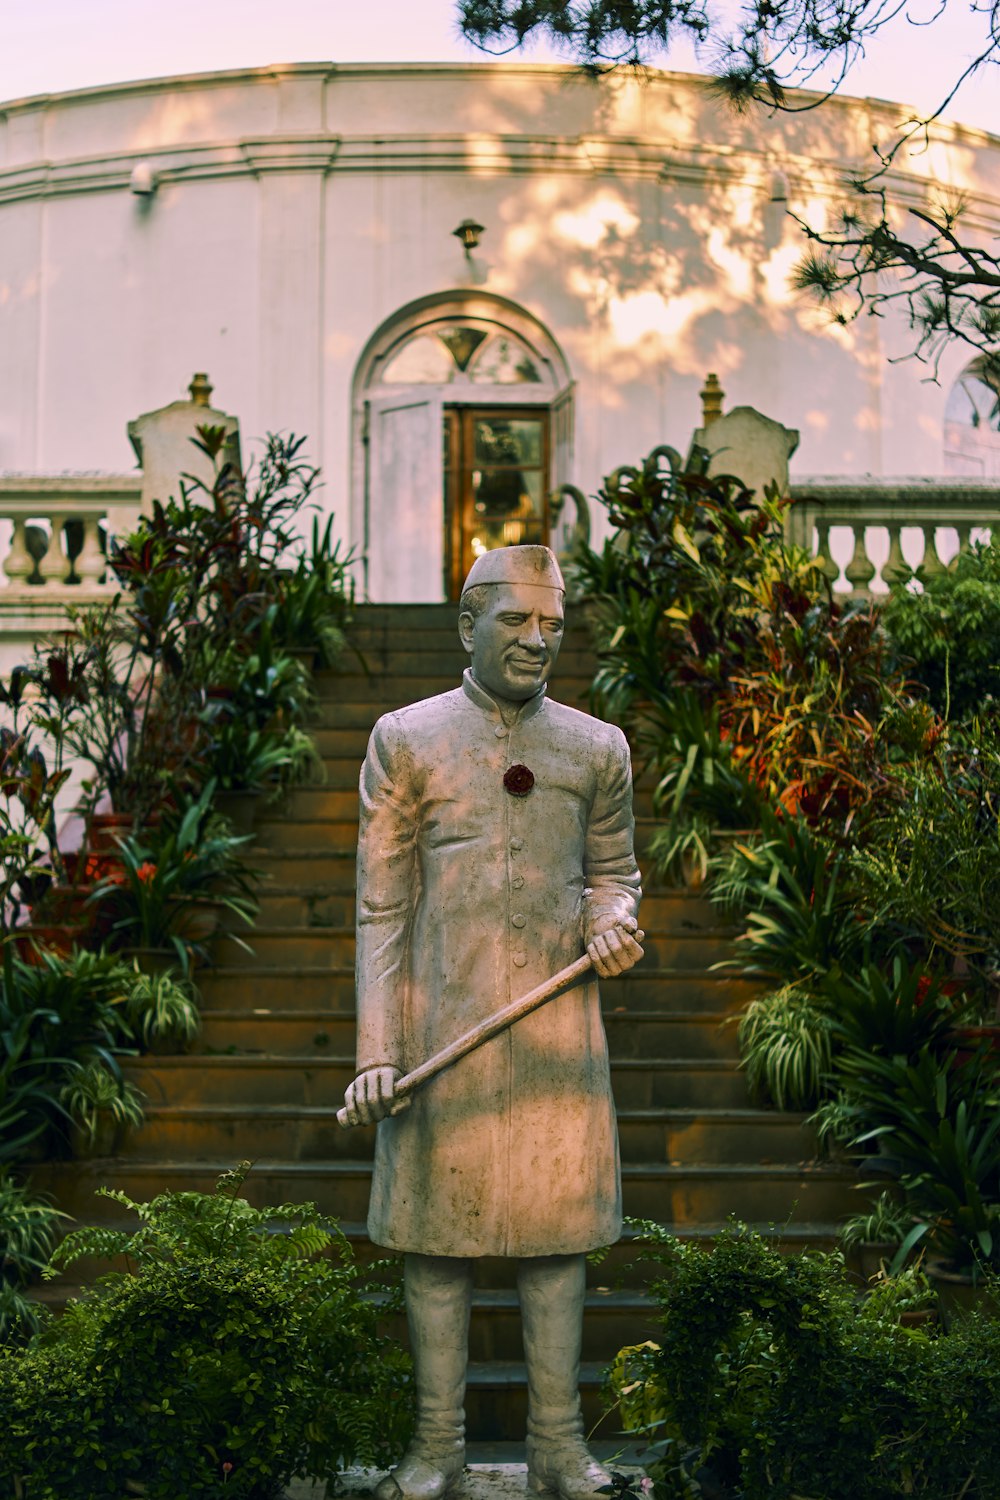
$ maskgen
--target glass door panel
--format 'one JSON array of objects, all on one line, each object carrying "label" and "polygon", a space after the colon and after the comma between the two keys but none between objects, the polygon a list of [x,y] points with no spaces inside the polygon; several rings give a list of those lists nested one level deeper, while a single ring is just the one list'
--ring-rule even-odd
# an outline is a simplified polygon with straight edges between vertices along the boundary
[{"label": "glass door panel", "polygon": [[548,440],[548,411],[484,411],[473,408],[462,411],[463,438],[462,495],[462,579],[478,556],[497,547],[530,543],[543,543],[547,540]]}]

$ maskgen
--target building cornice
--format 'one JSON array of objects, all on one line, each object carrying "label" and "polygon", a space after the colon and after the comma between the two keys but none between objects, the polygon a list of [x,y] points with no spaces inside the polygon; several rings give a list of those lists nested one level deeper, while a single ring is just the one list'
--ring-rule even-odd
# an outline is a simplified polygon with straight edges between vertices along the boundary
[{"label": "building cornice", "polygon": [[[351,174],[460,173],[473,176],[559,175],[657,181],[663,184],[741,186],[768,192],[773,172],[779,167],[786,176],[790,199],[843,197],[844,181],[859,168],[855,160],[827,158],[821,163],[803,154],[725,145],[680,146],[676,141],[609,135],[560,136],[427,133],[372,136],[280,132],[230,140],[36,162],[0,172],[0,204],[98,192],[128,191],[137,162],[149,163],[159,185],[282,173]],[[893,169],[888,178],[898,203],[917,205],[926,201],[928,177]],[[975,191],[965,222],[992,232],[1000,215],[1000,197]]]}]

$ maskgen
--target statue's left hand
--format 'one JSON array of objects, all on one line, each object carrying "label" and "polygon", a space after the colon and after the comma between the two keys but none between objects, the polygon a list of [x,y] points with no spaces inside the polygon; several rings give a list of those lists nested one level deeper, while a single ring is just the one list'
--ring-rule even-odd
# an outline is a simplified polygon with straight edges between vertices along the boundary
[{"label": "statue's left hand", "polygon": [[644,935],[638,932],[637,924],[633,918],[620,918],[605,930],[594,935],[587,947],[587,952],[599,977],[609,978],[624,974],[638,963],[645,953],[638,940]]}]

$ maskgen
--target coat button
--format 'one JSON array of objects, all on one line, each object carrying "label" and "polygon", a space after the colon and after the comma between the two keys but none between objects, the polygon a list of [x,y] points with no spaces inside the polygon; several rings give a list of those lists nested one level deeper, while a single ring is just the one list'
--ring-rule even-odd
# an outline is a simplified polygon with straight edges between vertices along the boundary
[{"label": "coat button", "polygon": [[512,915],[512,925],[517,928],[522,928],[525,926],[526,920],[525,916],[520,913]]},{"label": "coat button", "polygon": [[498,724],[495,728],[494,732],[496,737],[500,739],[507,737],[508,733],[508,728],[503,724]]},{"label": "coat button", "polygon": [[519,952],[512,955],[512,960],[515,966],[520,967],[518,968],[526,966],[527,959],[525,954]]},{"label": "coat button", "polygon": [[517,852],[523,849],[523,840],[519,838],[512,838],[509,843],[510,851]]},{"label": "coat button", "polygon": [[511,879],[511,884],[514,889],[521,889],[524,885],[525,881],[523,876],[517,875]]}]

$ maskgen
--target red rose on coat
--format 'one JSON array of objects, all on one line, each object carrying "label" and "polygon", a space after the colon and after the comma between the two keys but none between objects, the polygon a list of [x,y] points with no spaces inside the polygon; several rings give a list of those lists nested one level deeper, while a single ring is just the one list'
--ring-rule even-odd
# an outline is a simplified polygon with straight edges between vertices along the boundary
[{"label": "red rose on coat", "polygon": [[515,764],[508,768],[503,779],[504,787],[511,795],[521,797],[527,796],[533,788],[535,781],[533,774],[529,768],[522,764]]}]

